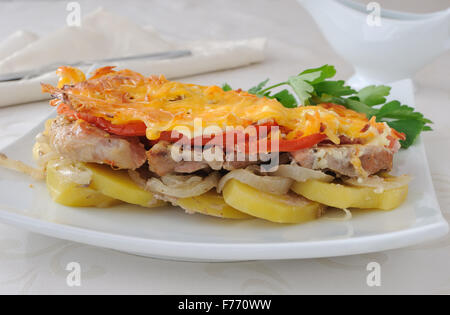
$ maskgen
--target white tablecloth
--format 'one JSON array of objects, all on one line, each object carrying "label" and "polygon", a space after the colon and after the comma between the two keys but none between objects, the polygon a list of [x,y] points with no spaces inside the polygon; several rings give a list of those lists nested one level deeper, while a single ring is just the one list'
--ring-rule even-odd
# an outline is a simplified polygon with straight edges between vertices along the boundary
[{"label": "white tablecloth", "polygon": [[[42,236],[0,224],[0,293],[171,293],[175,294],[308,293],[450,293],[450,236],[434,242],[409,248],[371,254],[324,259],[227,263],[194,263],[167,261],[139,257]],[[339,77],[346,78],[351,74],[351,67],[333,53],[306,12],[294,0],[212,1],[187,0],[183,1],[126,1],[104,1],[103,7],[130,17],[143,25],[152,25],[165,34],[185,39],[234,39],[262,36],[269,38],[268,58],[265,63],[241,69],[186,78],[185,81],[206,84],[228,82],[233,86],[248,88],[248,82],[257,82],[269,76],[275,80],[281,80],[305,67],[327,63],[337,65]],[[450,115],[448,70],[450,66],[450,54],[446,53],[415,76],[417,107],[435,122],[434,131],[423,135],[439,202],[446,218],[450,219],[450,133],[449,120]],[[13,2],[0,3],[0,40],[19,29],[26,29],[42,34],[64,25],[66,17],[65,2]],[[15,140],[48,114],[51,109],[42,102],[0,109],[0,148]],[[79,262],[82,267],[82,287],[69,287],[66,283],[66,264],[73,261]],[[366,265],[374,260],[381,265],[381,287],[368,287]],[[80,1],[83,14],[96,8],[100,2],[92,1]],[[424,1],[407,2],[419,6]],[[408,7],[420,11],[419,7]]]}]

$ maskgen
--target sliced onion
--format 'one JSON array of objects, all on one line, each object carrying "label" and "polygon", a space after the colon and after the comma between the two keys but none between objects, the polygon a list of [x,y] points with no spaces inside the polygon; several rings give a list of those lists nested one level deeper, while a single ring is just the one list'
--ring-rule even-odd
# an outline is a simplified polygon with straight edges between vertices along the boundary
[{"label": "sliced onion", "polygon": [[85,167],[84,164],[78,162],[74,162],[68,159],[60,158],[61,159],[49,161],[51,164],[60,175],[62,176],[65,181],[73,183],[80,185],[86,186],[90,184],[92,179],[92,171]]},{"label": "sliced onion", "polygon": [[383,191],[402,187],[408,185],[411,180],[412,180],[410,176],[406,175],[396,176],[389,176],[383,177],[375,175],[365,178],[353,178],[345,179],[344,183],[354,186],[363,187],[367,187],[374,188],[376,193],[382,193]]},{"label": "sliced onion", "polygon": [[219,176],[217,172],[213,172],[205,178],[199,176],[189,175],[167,175],[160,178],[162,179],[152,178],[147,181],[146,189],[152,192],[179,198],[184,198],[198,196],[208,191],[217,186]]},{"label": "sliced onion", "polygon": [[36,136],[36,142],[34,146],[33,147],[33,156],[39,166],[45,169],[45,168],[47,164],[50,160],[58,159],[60,156],[53,150],[48,141],[48,137],[41,133]]},{"label": "sliced onion", "polygon": [[241,182],[251,186],[258,190],[270,193],[277,194],[286,194],[289,190],[293,182],[291,179],[283,177],[278,176],[260,175],[255,174],[255,167],[248,167],[245,169],[238,169],[231,171],[227,174],[221,178],[217,187],[218,194],[222,192],[223,188],[228,181],[233,178]]},{"label": "sliced onion", "polygon": [[53,160],[59,159],[61,156],[57,153],[53,151],[49,151],[49,152],[44,154],[40,156],[39,157],[36,161],[39,167],[45,169],[48,163]]},{"label": "sliced onion", "polygon": [[349,209],[343,208],[336,208],[336,209],[344,211],[345,215],[342,217],[335,217],[323,216],[322,218],[327,220],[336,221],[350,221],[352,218],[352,214]]},{"label": "sliced onion", "polygon": [[295,163],[288,165],[282,165],[278,166],[278,169],[272,174],[279,176],[290,178],[298,182],[304,182],[310,179],[314,179],[327,182],[330,182],[335,178],[320,171],[302,167]]},{"label": "sliced onion", "polygon": [[53,160],[57,160],[62,157],[50,146],[49,142],[49,138],[42,133],[41,133],[36,136],[36,142],[32,149],[33,153],[33,157],[35,160],[38,166],[44,170],[46,169],[48,163]]},{"label": "sliced onion", "polygon": [[76,162],[63,157],[53,149],[53,148],[49,143],[49,137],[41,133],[36,136],[36,142],[33,148],[33,156],[37,164],[42,168],[42,172],[44,173],[49,163],[53,166],[58,173],[60,173],[65,181],[75,183],[79,185],[89,185],[92,179],[92,172],[85,167],[83,163]]},{"label": "sliced onion", "polygon": [[17,171],[32,177],[32,178],[37,180],[41,180],[45,179],[45,175],[43,170],[37,169],[34,168],[20,161],[13,160],[8,158],[5,154],[1,153],[0,154],[0,167],[4,167],[11,170]]}]

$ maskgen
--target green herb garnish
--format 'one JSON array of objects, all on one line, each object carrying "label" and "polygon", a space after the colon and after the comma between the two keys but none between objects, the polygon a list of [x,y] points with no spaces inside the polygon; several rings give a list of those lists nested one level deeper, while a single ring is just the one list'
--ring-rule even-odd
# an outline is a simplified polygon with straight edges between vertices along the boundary
[{"label": "green herb garnish", "polygon": [[[433,129],[428,125],[433,122],[425,117],[422,113],[416,112],[413,108],[402,104],[397,100],[386,102],[386,98],[390,92],[390,87],[382,85],[371,85],[357,91],[346,85],[344,80],[330,80],[336,73],[335,66],[325,65],[318,68],[308,69],[295,76],[289,77],[287,81],[279,83],[266,87],[269,79],[263,81],[248,90],[249,93],[277,100],[285,107],[292,108],[302,105],[315,105],[328,102],[342,105],[357,112],[364,113],[369,119],[375,115],[377,122],[386,122],[389,126],[406,135],[406,140],[400,142],[403,148],[407,148],[412,145],[419,134],[423,131],[429,131]],[[273,94],[273,90],[282,86],[286,86],[291,89],[284,89]],[[232,90],[231,85],[225,84],[222,87],[224,91]]]}]

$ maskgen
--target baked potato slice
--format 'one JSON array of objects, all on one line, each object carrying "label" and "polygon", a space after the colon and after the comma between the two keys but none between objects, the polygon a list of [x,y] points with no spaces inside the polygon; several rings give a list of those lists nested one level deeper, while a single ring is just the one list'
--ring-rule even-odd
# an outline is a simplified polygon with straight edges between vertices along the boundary
[{"label": "baked potato slice", "polygon": [[156,199],[152,193],[147,191],[140,187],[133,181],[125,170],[114,170],[109,166],[89,163],[84,166],[92,172],[92,179],[90,187],[100,192],[104,195],[131,204],[139,205],[145,207],[158,207],[167,204],[163,201]]},{"label": "baked potato slice", "polygon": [[396,188],[385,190],[381,190],[371,187],[360,187],[337,183],[331,183],[315,180],[309,180],[305,182],[295,182],[291,188],[296,193],[309,199],[331,207],[342,208],[355,208],[372,209],[391,210],[396,208],[402,204],[406,198],[408,193],[408,184]]},{"label": "baked potato slice", "polygon": [[189,212],[200,213],[207,215],[223,218],[232,219],[245,219],[253,217],[237,210],[232,207],[225,202],[223,197],[215,191],[212,190],[208,192],[199,196],[178,199],[176,203],[179,206]]},{"label": "baked potato slice", "polygon": [[66,166],[60,166],[56,161],[52,161],[47,164],[46,181],[47,187],[52,198],[55,202],[65,206],[76,207],[109,207],[121,203],[120,201],[104,195],[88,186],[76,183],[67,179],[67,174],[68,170]]},{"label": "baked potato slice", "polygon": [[223,196],[226,203],[236,209],[252,216],[279,223],[300,223],[310,221],[319,218],[323,211],[323,206],[316,202],[310,201],[303,197],[294,194],[282,195],[278,195],[262,192],[254,188],[235,179],[231,179],[225,185],[223,191]]}]

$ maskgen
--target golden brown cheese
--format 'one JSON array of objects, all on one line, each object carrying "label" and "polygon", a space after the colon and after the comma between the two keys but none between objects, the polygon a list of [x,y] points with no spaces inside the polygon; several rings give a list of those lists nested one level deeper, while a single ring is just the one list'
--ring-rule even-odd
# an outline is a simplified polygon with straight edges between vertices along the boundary
[{"label": "golden brown cheese", "polygon": [[125,124],[132,121],[143,121],[147,127],[147,138],[151,140],[158,139],[161,132],[173,130],[175,127],[184,126],[193,131],[195,118],[201,118],[203,128],[210,126],[220,126],[223,130],[227,126],[245,126],[272,121],[287,129],[286,140],[317,133],[325,133],[332,142],[339,143],[339,136],[343,135],[351,139],[357,138],[369,143],[379,137],[393,134],[390,128],[385,124],[369,120],[364,115],[334,104],[323,104],[319,106],[300,106],[296,108],[286,108],[276,100],[256,96],[243,91],[223,91],[219,86],[205,86],[169,81],[162,76],[154,76],[146,77],[130,70],[115,71],[112,67],[99,68],[87,81],[83,72],[72,67],[61,67],[58,71],[60,80],[57,88],[43,84],[43,90],[69,103],[77,111],[104,118],[114,124]]}]

